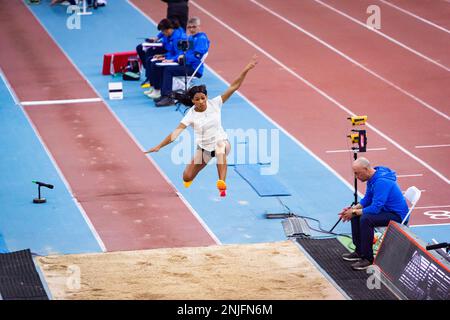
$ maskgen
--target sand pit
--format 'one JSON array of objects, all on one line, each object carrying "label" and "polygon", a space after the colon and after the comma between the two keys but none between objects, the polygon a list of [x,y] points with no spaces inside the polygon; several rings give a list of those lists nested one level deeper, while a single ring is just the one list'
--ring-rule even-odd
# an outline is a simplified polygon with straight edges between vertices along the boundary
[{"label": "sand pit", "polygon": [[202,299],[344,299],[341,294],[311,263],[292,241],[243,245],[228,245],[204,247],[161,249],[127,252],[39,257],[37,261],[44,274],[52,295],[53,299],[173,299],[177,300]]}]

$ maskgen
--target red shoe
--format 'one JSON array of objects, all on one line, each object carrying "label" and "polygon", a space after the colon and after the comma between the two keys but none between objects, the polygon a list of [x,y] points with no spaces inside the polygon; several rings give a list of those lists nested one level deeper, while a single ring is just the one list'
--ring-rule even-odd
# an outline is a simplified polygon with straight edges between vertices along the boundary
[{"label": "red shoe", "polygon": [[218,180],[216,185],[217,185],[218,190],[219,188],[219,193],[221,197],[225,197],[226,195],[226,187],[227,189],[225,181],[221,180]]}]

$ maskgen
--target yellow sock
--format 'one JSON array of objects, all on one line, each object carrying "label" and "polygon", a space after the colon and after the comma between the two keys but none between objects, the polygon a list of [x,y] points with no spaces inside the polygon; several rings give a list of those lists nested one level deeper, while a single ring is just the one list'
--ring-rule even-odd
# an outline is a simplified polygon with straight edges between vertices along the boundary
[{"label": "yellow sock", "polygon": [[187,188],[189,188],[193,181],[193,180],[189,181],[183,181],[183,185]]},{"label": "yellow sock", "polygon": [[225,181],[221,180],[218,180],[217,183],[217,188],[220,190],[226,190],[226,185]]}]

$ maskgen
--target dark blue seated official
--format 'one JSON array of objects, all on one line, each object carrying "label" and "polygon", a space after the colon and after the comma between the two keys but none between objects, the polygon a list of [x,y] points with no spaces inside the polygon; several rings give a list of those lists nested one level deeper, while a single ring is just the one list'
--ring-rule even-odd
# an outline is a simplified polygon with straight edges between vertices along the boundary
[{"label": "dark blue seated official", "polygon": [[[170,60],[176,59],[181,53],[177,45],[180,40],[186,40],[187,38],[186,34],[183,28],[181,28],[177,20],[162,19],[159,23],[157,27],[160,32],[158,34],[155,38],[146,39],[146,42],[160,43],[163,45],[159,47],[152,46],[150,47],[145,47],[141,43],[135,48],[146,70],[146,78],[143,84],[149,83],[152,62],[152,58],[161,61],[165,59]],[[148,84],[142,88],[149,88],[151,84]]]},{"label": "dark blue seated official", "polygon": [[[156,101],[156,106],[169,106],[174,104],[174,100],[169,96],[172,90],[173,77],[182,76],[189,76],[193,75],[197,67],[199,67],[195,76],[200,78],[203,74],[204,65],[200,66],[202,57],[208,52],[209,48],[210,42],[207,36],[204,32],[200,32],[200,19],[195,17],[190,19],[189,20],[187,26],[189,32],[188,43],[188,49],[185,54],[181,54],[175,59],[180,64],[176,65],[159,66],[155,63],[153,63],[150,73],[150,80],[153,90],[148,96]],[[185,67],[183,64],[185,61]]]},{"label": "dark blue seated official", "polygon": [[363,182],[367,182],[367,186],[365,195],[357,205],[343,209],[340,215],[343,221],[351,221],[352,233],[352,237],[356,250],[352,253],[347,253],[343,255],[343,260],[356,262],[351,266],[355,270],[366,270],[374,261],[373,252],[374,228],[387,226],[391,220],[401,223],[408,213],[408,206],[401,190],[396,180],[396,173],[387,167],[379,166],[372,168],[369,161],[365,158],[361,157],[353,162],[352,167],[356,178]]}]

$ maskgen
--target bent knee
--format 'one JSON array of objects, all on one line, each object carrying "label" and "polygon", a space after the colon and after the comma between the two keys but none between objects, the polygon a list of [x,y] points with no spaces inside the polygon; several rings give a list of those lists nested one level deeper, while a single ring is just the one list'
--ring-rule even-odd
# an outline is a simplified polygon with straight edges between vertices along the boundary
[{"label": "bent knee", "polygon": [[194,177],[193,176],[193,175],[187,172],[184,172],[183,175],[183,180],[186,182],[192,181]]},{"label": "bent knee", "polygon": [[230,151],[230,145],[228,141],[223,140],[218,142],[217,142],[215,150],[216,154],[228,154]]},{"label": "bent knee", "polygon": [[225,154],[225,143],[222,141],[221,141],[217,143],[215,149],[215,153],[218,154]]}]

